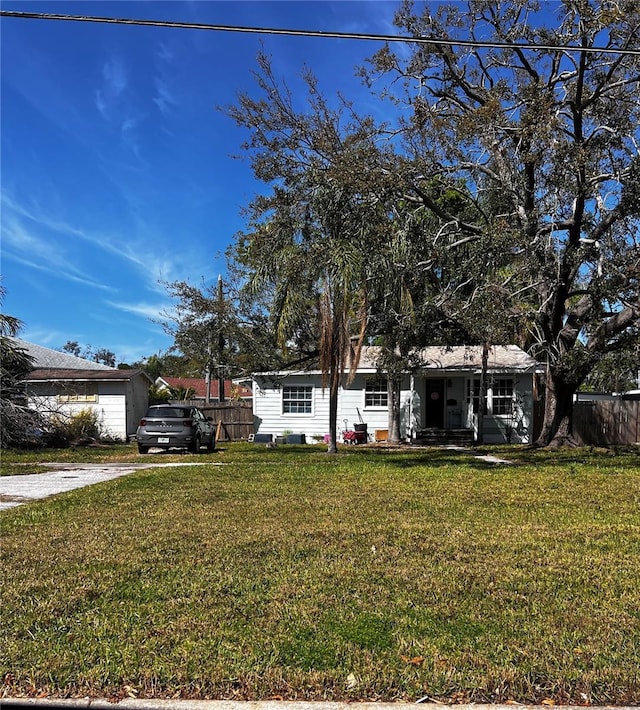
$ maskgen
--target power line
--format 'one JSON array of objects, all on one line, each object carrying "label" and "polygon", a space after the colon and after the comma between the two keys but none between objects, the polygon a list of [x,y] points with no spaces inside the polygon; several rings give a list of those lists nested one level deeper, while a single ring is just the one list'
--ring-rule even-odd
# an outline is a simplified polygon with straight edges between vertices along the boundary
[{"label": "power line", "polygon": [[483,48],[559,51],[570,51],[590,53],[605,53],[640,56],[640,49],[620,49],[605,47],[561,46],[544,44],[496,42],[419,37],[419,38],[405,36],[331,31],[303,30],[261,27],[252,27],[189,22],[71,15],[7,10],[0,10],[0,16],[28,19],[50,20],[131,25],[228,32],[280,35],[307,37],[410,43]]}]

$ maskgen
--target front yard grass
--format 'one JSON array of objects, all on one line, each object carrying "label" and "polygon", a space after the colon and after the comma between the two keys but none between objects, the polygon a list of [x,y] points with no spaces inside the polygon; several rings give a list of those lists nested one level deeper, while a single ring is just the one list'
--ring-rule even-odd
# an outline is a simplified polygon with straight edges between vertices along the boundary
[{"label": "front yard grass", "polygon": [[[263,447],[233,444],[194,459],[223,465],[153,469],[2,512],[1,667],[4,695],[220,698],[245,699],[414,700],[599,704],[640,703],[640,470],[637,452],[493,450],[517,463],[497,466],[456,451],[349,447],[333,458],[320,447]],[[135,456],[133,460],[168,462],[168,457]]]}]

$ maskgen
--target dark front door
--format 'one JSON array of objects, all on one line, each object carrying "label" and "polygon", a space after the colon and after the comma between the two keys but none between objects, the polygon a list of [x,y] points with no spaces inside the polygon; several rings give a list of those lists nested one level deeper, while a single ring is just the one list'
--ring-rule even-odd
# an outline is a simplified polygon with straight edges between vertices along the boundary
[{"label": "dark front door", "polygon": [[425,428],[444,428],[444,405],[445,383],[444,379],[427,379],[426,384],[425,422]]}]

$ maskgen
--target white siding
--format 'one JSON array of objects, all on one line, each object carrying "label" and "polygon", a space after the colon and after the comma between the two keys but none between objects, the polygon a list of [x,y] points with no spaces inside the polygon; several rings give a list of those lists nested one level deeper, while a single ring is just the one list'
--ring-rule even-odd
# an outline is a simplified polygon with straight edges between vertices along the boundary
[{"label": "white siding", "polygon": [[[253,410],[255,422],[255,433],[281,435],[285,432],[297,434],[304,434],[309,441],[315,437],[322,438],[328,432],[329,412],[329,391],[322,389],[320,375],[292,375],[276,381],[270,378],[261,378],[254,380]],[[313,387],[312,396],[312,414],[283,414],[282,395],[283,386],[309,386]]]},{"label": "white siding", "polygon": [[[305,434],[308,441],[322,438],[329,432],[329,392],[322,389],[320,374],[294,374],[280,379],[262,377],[254,379],[253,409],[255,421],[255,432],[279,436],[286,432]],[[486,416],[484,422],[486,443],[505,443],[510,437],[511,443],[529,443],[533,407],[531,374],[513,375],[519,405],[514,415]],[[367,378],[376,376],[372,373],[358,373],[352,383],[339,391],[337,422],[338,432],[362,421],[367,424],[368,434],[373,435],[376,429],[388,429],[388,407],[365,407],[365,390]],[[445,381],[444,428],[456,429],[475,426],[475,417],[466,400],[467,379],[478,378],[478,374],[441,372],[436,376]],[[405,376],[402,381],[400,427],[401,438],[408,438],[424,427],[425,416],[424,409],[425,377],[416,376],[413,390],[410,376]],[[313,386],[312,414],[282,414],[282,387],[286,386]],[[495,377],[511,377],[508,372]]]},{"label": "white siding", "polygon": [[28,401],[30,406],[44,413],[51,415],[57,412],[67,415],[73,415],[83,410],[88,409],[95,411],[100,425],[101,435],[118,440],[126,440],[127,432],[125,382],[116,382],[112,383],[98,383],[98,393],[97,402],[62,402],[58,400],[55,383],[33,383],[29,385],[29,392]]},{"label": "white siding", "polygon": [[[279,436],[285,432],[304,433],[308,439],[323,438],[329,431],[329,391],[322,389],[320,375],[311,374],[307,375],[292,375],[276,383],[267,378],[262,377],[254,380],[253,411],[256,423],[255,432]],[[345,427],[350,429],[362,420],[367,426],[368,433],[372,435],[376,429],[388,429],[388,408],[365,408],[365,385],[367,376],[359,374],[350,386],[339,389],[337,427],[340,433]],[[284,385],[313,386],[313,399],[312,414],[282,414],[282,389]],[[403,382],[401,397],[401,436],[409,436],[410,426],[409,418],[411,406],[410,380],[407,376]]]},{"label": "white siding", "polygon": [[[376,429],[388,430],[388,407],[365,407],[365,391],[367,379],[376,375],[363,373],[356,376],[352,384],[342,390],[339,404],[338,429],[344,428],[345,418],[347,422],[347,428],[351,428],[362,419],[367,425],[368,434],[373,435]],[[411,428],[410,416],[411,412],[411,397],[410,380],[408,376],[403,378],[401,386],[401,404],[400,421],[401,437],[409,437]]]}]

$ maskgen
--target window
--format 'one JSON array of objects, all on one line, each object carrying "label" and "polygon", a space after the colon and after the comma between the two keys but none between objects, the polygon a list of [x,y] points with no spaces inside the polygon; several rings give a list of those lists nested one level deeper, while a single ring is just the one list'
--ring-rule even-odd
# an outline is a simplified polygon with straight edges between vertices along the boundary
[{"label": "window", "polygon": [[388,398],[387,381],[383,377],[375,380],[371,380],[366,383],[365,394],[365,408],[384,408],[388,407]]},{"label": "window", "polygon": [[496,378],[493,383],[492,390],[492,413],[495,415],[506,415],[511,414],[512,410],[513,396],[513,380],[510,378]]},{"label": "window", "polygon": [[58,402],[63,403],[98,403],[98,393],[97,384],[88,382],[79,382],[69,386],[64,392],[60,393],[57,397]]},{"label": "window", "polygon": [[284,386],[282,391],[283,403],[283,414],[312,414],[312,402],[313,386]]}]

